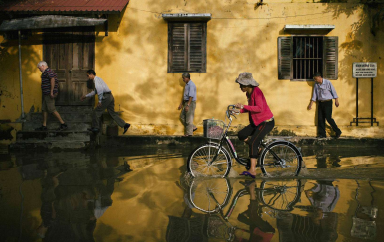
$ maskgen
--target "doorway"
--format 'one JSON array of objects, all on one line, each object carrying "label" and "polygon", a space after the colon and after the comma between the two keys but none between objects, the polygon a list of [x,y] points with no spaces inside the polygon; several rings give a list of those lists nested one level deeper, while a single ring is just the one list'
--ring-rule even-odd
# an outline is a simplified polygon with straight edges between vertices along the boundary
[{"label": "doorway", "polygon": [[94,103],[94,98],[85,100],[81,103],[80,99],[82,96],[92,91],[93,90],[87,88],[87,80],[86,71],[90,69],[94,69],[95,63],[95,35],[93,29],[87,29],[87,31],[71,32],[66,31],[60,32],[45,32],[44,35],[43,56],[48,65],[57,75],[59,83],[59,93],[56,101],[56,105],[67,106],[76,106],[80,105],[85,106],[92,106]]}]

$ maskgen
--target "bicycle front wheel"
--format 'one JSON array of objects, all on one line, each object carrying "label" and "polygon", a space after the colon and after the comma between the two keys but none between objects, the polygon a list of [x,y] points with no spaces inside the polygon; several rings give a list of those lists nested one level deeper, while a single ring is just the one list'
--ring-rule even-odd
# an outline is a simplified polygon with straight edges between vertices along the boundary
[{"label": "bicycle front wheel", "polygon": [[190,155],[187,161],[187,167],[188,171],[193,177],[202,176],[225,177],[227,176],[231,168],[231,160],[230,156],[226,150],[222,146],[220,150],[218,144],[213,144],[209,143],[211,144],[206,144],[199,147],[194,150]]},{"label": "bicycle front wheel", "polygon": [[191,184],[189,191],[189,200],[194,207],[199,210],[206,213],[213,213],[218,212],[227,205],[231,196],[232,192],[229,181],[225,178],[196,178],[200,180],[194,179]]},{"label": "bicycle front wheel", "polygon": [[300,152],[295,145],[289,142],[285,141],[277,141],[271,143],[265,148],[260,156],[260,161],[259,159],[261,169],[264,175],[271,177],[279,176],[280,177],[287,177],[296,176],[299,174],[302,164],[302,156]]}]

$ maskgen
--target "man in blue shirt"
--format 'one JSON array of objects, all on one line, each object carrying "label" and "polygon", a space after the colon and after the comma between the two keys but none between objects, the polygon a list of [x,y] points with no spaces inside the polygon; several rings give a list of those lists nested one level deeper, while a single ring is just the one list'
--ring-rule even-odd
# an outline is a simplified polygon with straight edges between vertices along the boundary
[{"label": "man in blue shirt", "polygon": [[182,76],[183,81],[186,83],[184,90],[184,92],[183,99],[178,108],[178,110],[182,109],[180,116],[180,118],[185,128],[184,136],[192,136],[194,131],[197,130],[196,126],[193,124],[194,114],[196,106],[196,87],[195,85],[190,78],[190,74],[188,73],[183,73]]},{"label": "man in blue shirt", "polygon": [[310,103],[308,106],[308,110],[312,109],[312,104],[317,101],[319,102],[318,109],[318,138],[326,138],[325,125],[325,119],[330,124],[332,128],[336,133],[335,138],[339,138],[342,132],[337,126],[332,116],[332,99],[335,99],[335,106],[338,107],[339,105],[338,97],[335,89],[331,82],[327,79],[322,78],[321,73],[318,72],[314,74],[315,87],[314,85],[312,98]]}]

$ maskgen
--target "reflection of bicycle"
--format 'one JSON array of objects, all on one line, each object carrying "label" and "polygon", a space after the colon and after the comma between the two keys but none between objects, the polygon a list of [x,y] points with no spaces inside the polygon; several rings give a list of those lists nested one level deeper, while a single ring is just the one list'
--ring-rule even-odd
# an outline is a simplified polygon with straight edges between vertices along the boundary
[{"label": "reflection of bicycle", "polygon": [[[234,109],[235,105],[229,105],[226,112],[229,122],[227,127],[223,121],[210,119],[204,121],[204,136],[209,138],[209,142],[198,147],[191,153],[187,161],[187,171],[194,177],[200,175],[226,177],[229,173],[232,166],[231,154],[239,164],[249,168],[250,160],[245,158],[238,157],[237,153],[232,143],[227,134],[232,122],[232,117],[236,111]],[[261,142],[262,149],[259,154],[260,154],[257,167],[260,167],[264,175],[270,176],[270,173],[281,176],[297,176],[302,166],[303,159],[300,151],[293,143],[283,140],[277,140],[269,143]],[[230,152],[223,146],[226,144]],[[212,139],[218,140],[218,142],[213,142]]]},{"label": "reflection of bicycle", "polygon": [[[239,198],[245,195],[250,195],[251,191],[246,188],[239,190],[234,197],[226,213],[225,214],[223,208],[229,204],[232,193],[232,187],[227,179],[210,178],[202,180],[193,180],[190,186],[188,197],[189,197],[189,202],[193,207],[210,215],[208,218],[207,229],[207,233],[208,237],[212,237],[224,239],[227,241],[233,241],[235,237],[235,230],[240,229],[229,222],[229,218],[232,214]],[[272,232],[274,229],[267,221],[262,219],[262,214],[267,214],[272,217],[276,217],[279,211],[289,211],[293,210],[293,206],[299,201],[304,185],[302,185],[300,180],[288,180],[286,181],[262,181],[260,188],[255,188],[257,200],[260,204],[258,207],[257,223],[259,228]],[[249,224],[252,221],[244,215],[245,212],[238,215],[238,221]],[[248,230],[241,230],[252,234],[252,230],[247,231]],[[263,208],[270,208],[264,211]]]},{"label": "reflection of bicycle", "polygon": [[[197,209],[206,213],[216,213],[222,210],[229,202],[232,195],[232,188],[228,179],[209,178],[198,180],[194,179],[191,183],[188,196],[190,203]],[[302,185],[300,180],[272,180],[268,181],[262,181],[260,188],[256,188],[256,193],[262,205],[278,211],[289,211],[293,210],[293,206],[299,201],[304,185]],[[227,220],[231,214],[239,198],[250,193],[246,189],[241,189],[236,194],[228,211],[223,217]]]}]

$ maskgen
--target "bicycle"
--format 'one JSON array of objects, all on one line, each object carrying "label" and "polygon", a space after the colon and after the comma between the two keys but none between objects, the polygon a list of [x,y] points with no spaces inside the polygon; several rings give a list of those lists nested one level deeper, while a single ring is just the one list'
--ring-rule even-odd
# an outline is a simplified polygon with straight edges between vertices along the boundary
[{"label": "bicycle", "polygon": [[[232,157],[241,165],[249,168],[250,164],[249,159],[239,157],[231,141],[227,135],[229,129],[232,123],[232,116],[236,118],[236,114],[235,105],[228,105],[226,115],[229,121],[227,126],[223,121],[211,119],[204,120],[204,137],[209,139],[208,143],[202,145],[193,150],[189,156],[187,162],[187,171],[194,177],[200,175],[226,177],[229,173],[232,166]],[[300,150],[291,142],[283,140],[277,140],[267,143],[263,140],[261,143],[262,150],[260,150],[257,165],[261,170],[265,176],[270,177],[272,173],[279,176],[298,176],[302,167],[303,159]],[[224,145],[228,147],[230,152],[228,152]],[[211,140],[219,140],[216,142]]]}]

